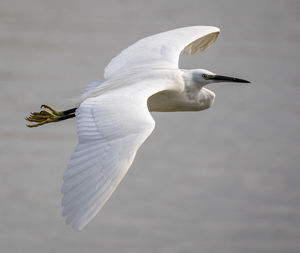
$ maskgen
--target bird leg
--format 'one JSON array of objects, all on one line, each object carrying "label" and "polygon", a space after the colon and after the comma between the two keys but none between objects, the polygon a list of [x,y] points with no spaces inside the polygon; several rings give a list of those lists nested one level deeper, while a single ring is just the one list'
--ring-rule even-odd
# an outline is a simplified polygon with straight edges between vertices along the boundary
[{"label": "bird leg", "polygon": [[73,108],[68,110],[62,111],[57,111],[50,106],[48,105],[43,105],[40,107],[45,109],[38,112],[33,112],[27,117],[25,119],[30,122],[35,122],[35,124],[27,124],[27,126],[31,128],[33,127],[37,127],[48,123],[61,121],[64,120],[75,117],[75,112],[77,108]]}]

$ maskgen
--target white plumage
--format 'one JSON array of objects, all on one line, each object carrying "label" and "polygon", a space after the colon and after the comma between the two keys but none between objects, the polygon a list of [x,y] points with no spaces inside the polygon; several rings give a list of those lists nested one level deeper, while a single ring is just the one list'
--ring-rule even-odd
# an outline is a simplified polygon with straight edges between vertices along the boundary
[{"label": "white plumage", "polygon": [[145,38],[135,43],[123,51],[111,61],[105,69],[104,80],[91,83],[81,94],[76,116],[78,125],[78,144],[72,155],[67,169],[64,175],[64,180],[62,188],[63,197],[62,201],[63,213],[67,223],[80,230],[95,216],[112,194],[130,167],[138,149],[154,129],[155,123],[148,111],[169,111],[202,110],[211,106],[215,97],[213,93],[202,86],[212,82],[208,77],[218,76],[206,70],[178,70],[178,62],[181,51],[191,54],[209,47],[218,37],[219,29],[215,27],[203,26],[196,26],[182,28],[162,33]]},{"label": "white plumage", "polygon": [[191,27],[187,27],[181,28],[147,37],[138,41],[126,49],[122,51],[119,55],[112,59],[105,69],[104,78],[107,79],[111,77],[115,74],[119,75],[120,72],[127,71],[136,68],[146,67],[157,68],[170,68],[174,69],[178,68],[179,57],[181,52],[183,51],[188,54],[193,54],[199,51],[202,51],[214,43],[218,36],[220,31],[218,28],[209,26],[193,26]]},{"label": "white plumage", "polygon": [[[138,92],[134,93],[127,89],[121,91],[115,90],[96,97],[89,98],[82,102],[76,113],[77,114],[79,143],[72,155],[68,168],[64,176],[64,182],[62,188],[63,197],[62,204],[64,208],[63,214],[66,218],[66,223],[71,223],[76,228],[80,229],[86,225],[96,214],[110,196],[126,173],[133,160],[137,150],[140,146],[150,134],[154,127],[154,122],[147,108],[147,101],[145,95]],[[132,99],[133,103],[128,102]]]}]

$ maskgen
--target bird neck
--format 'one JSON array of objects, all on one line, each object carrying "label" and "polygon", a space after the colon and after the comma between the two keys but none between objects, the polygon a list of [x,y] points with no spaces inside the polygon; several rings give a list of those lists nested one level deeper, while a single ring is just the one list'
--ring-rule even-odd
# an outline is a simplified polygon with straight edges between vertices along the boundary
[{"label": "bird neck", "polygon": [[208,83],[202,82],[197,78],[196,77],[194,70],[183,70],[183,75],[182,75],[184,82],[185,88],[186,90],[193,91],[200,90],[203,86],[207,84]]}]

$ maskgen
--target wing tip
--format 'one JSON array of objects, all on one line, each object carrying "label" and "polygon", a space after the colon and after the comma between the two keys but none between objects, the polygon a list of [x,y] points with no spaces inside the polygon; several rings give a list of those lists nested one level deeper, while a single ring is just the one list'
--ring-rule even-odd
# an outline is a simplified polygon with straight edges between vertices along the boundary
[{"label": "wing tip", "polygon": [[72,227],[72,229],[79,231],[80,231],[87,226],[87,225],[91,220],[93,218],[87,219],[82,219],[82,217],[78,218],[74,217],[69,213],[65,214],[64,211],[62,215],[65,220],[65,224]]},{"label": "wing tip", "polygon": [[183,50],[184,53],[186,54],[190,54],[192,55],[200,51],[203,51],[211,46],[217,39],[220,33],[219,29],[214,31],[210,31],[205,34],[199,38],[195,40],[186,46]]},{"label": "wing tip", "polygon": [[[190,28],[196,28],[211,30],[211,33],[216,32],[220,32],[220,28],[216,26],[204,25],[196,25],[194,26],[190,26]],[[189,28],[187,27],[181,27],[183,28],[178,28],[180,29]]]},{"label": "wing tip", "polygon": [[85,228],[87,226],[88,222],[84,222],[80,223],[74,222],[75,223],[71,223],[73,224],[71,225],[73,229],[78,231],[82,231],[84,227]]}]

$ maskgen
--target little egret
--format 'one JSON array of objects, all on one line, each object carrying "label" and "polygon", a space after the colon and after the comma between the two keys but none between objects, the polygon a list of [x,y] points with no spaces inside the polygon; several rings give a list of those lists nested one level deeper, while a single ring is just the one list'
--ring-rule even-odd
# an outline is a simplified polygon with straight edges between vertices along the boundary
[{"label": "little egret", "polygon": [[208,108],[214,103],[215,93],[203,87],[210,83],[226,82],[249,83],[245,80],[237,78],[218,75],[207,70],[201,69],[186,70],[178,68],[179,57],[181,52],[192,54],[206,49],[215,42],[220,32],[219,28],[208,26],[191,26],[177,29],[161,33],[141,39],[123,51],[111,61],[105,69],[104,80],[91,82],[82,92],[75,108],[64,111],[58,111],[47,105],[42,105],[43,110],[31,113],[27,120],[34,123],[26,126],[31,127],[36,127],[47,123],[60,121],[77,116],[78,145],[73,153],[63,178],[62,193],[63,214],[67,223],[80,230],[87,225],[90,221],[99,211],[110,197],[130,167],[139,148],[153,130],[155,123],[149,111],[169,112],[178,111],[200,111]]}]

